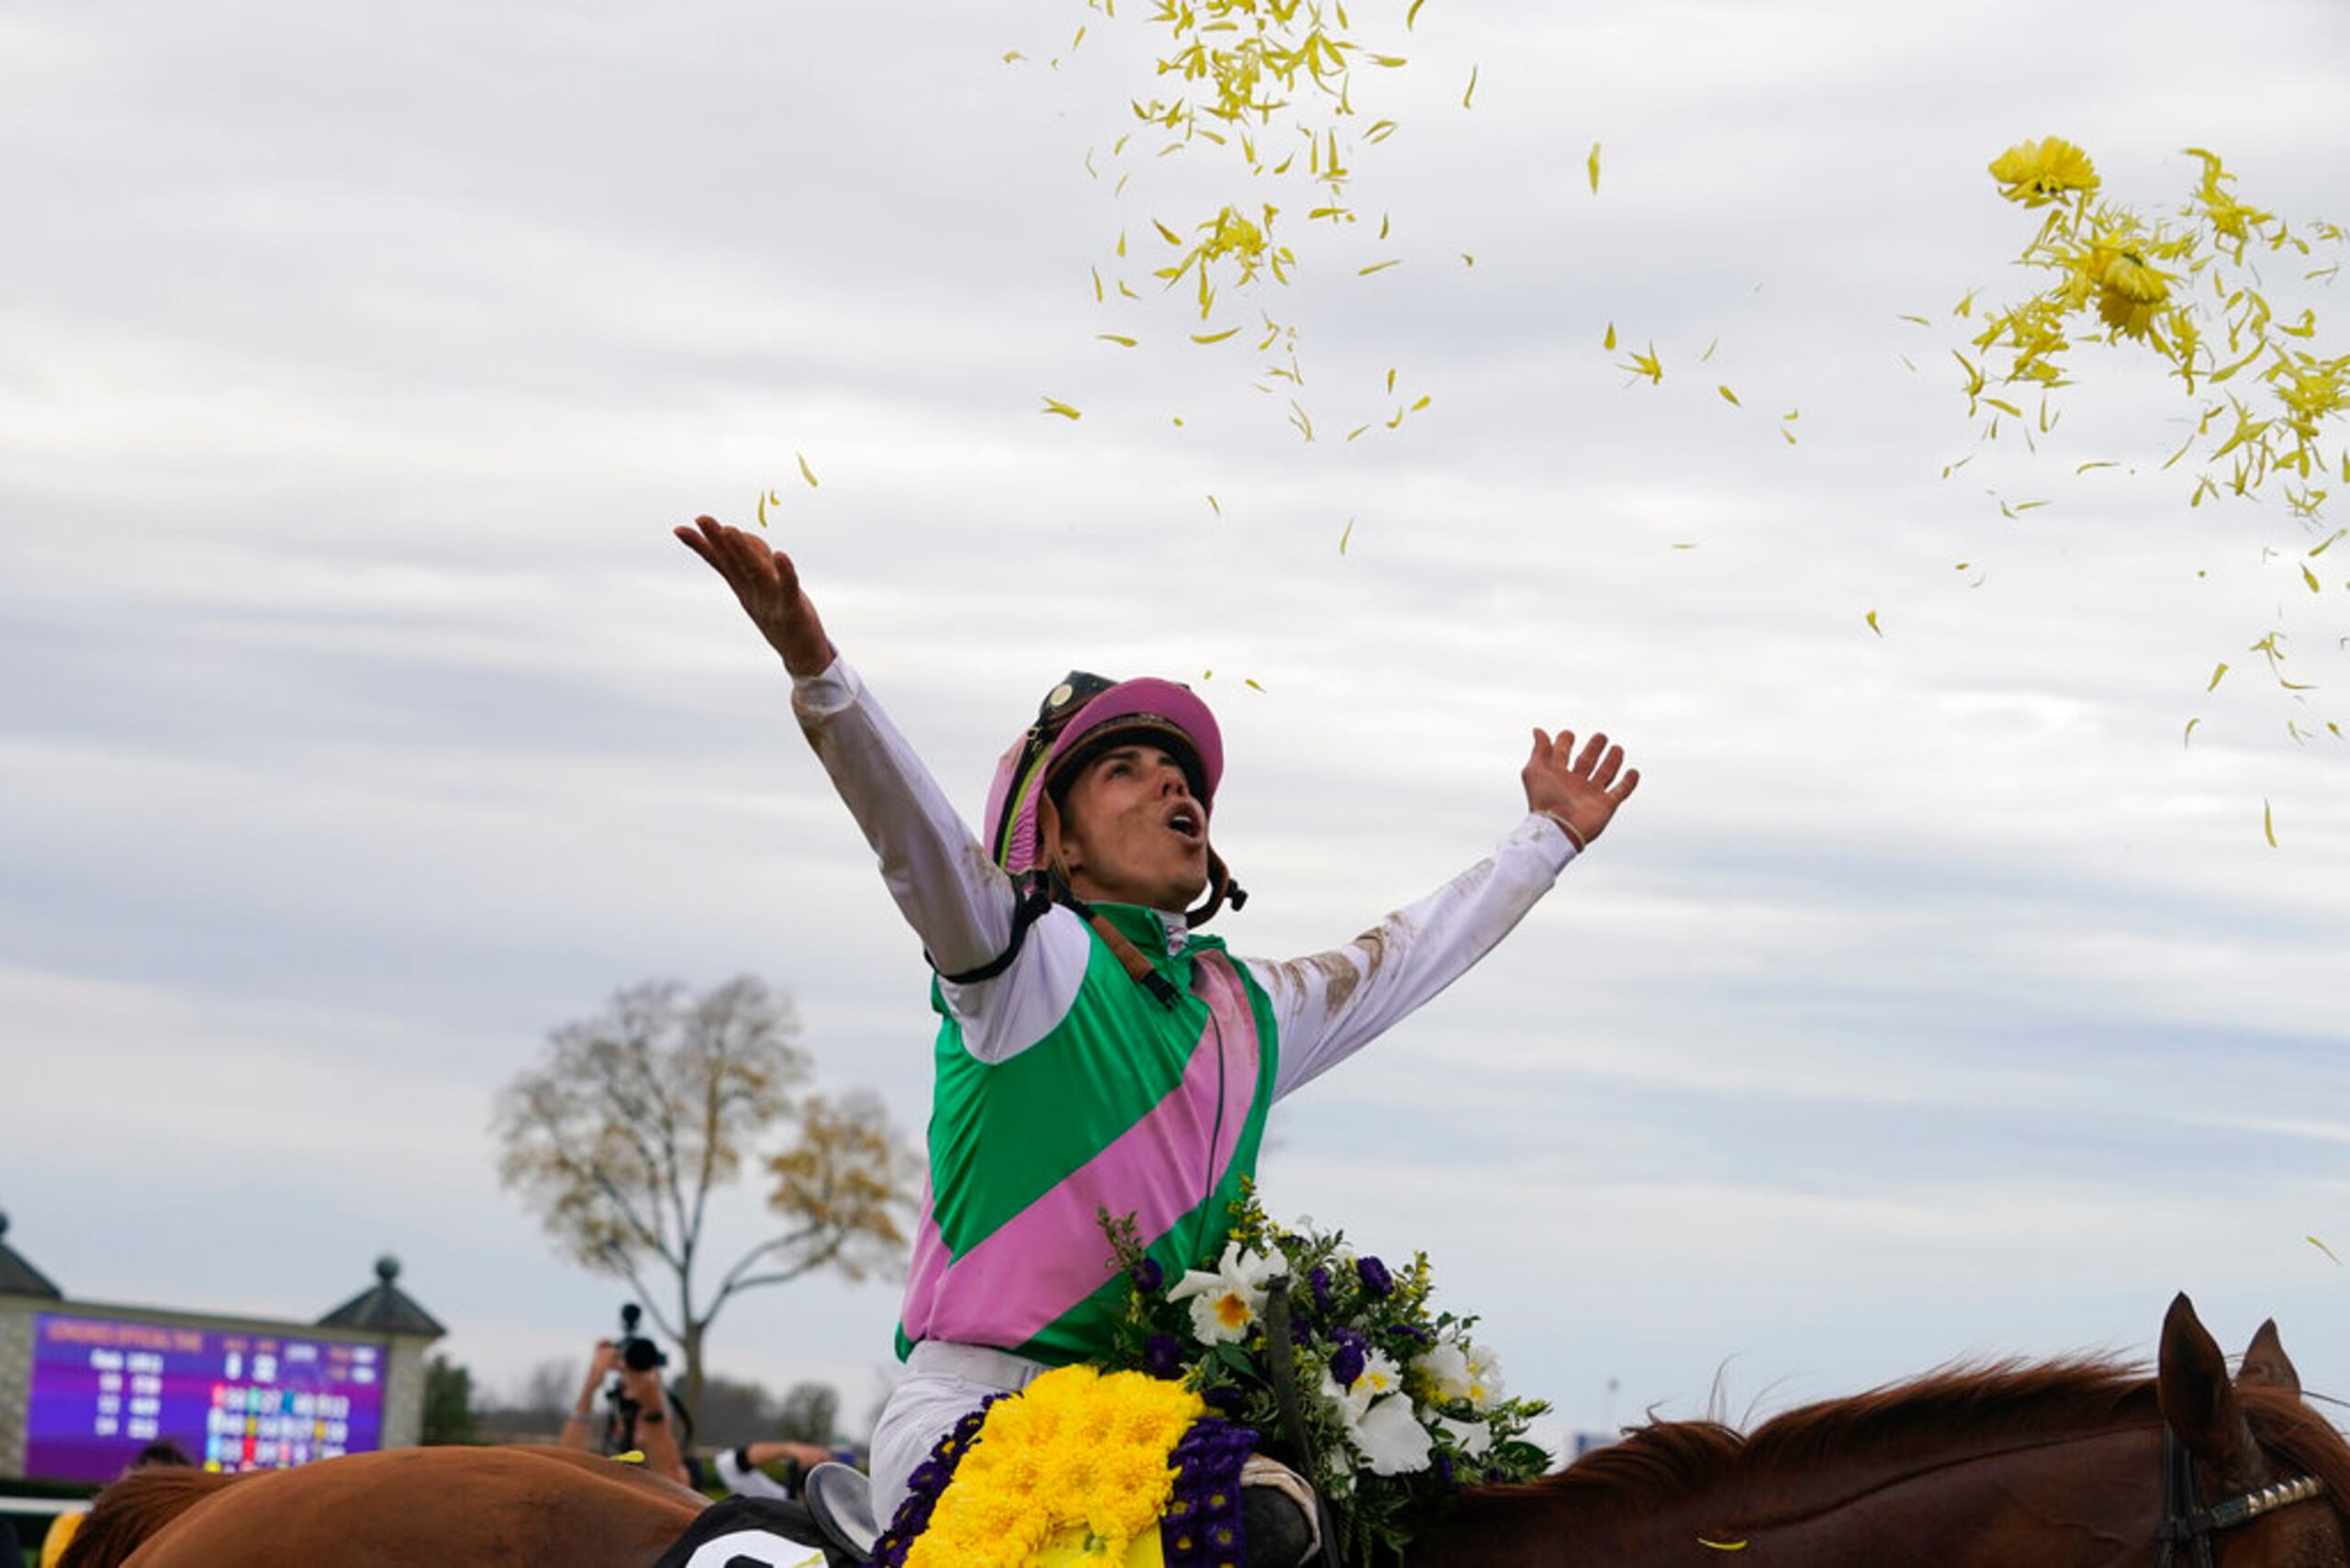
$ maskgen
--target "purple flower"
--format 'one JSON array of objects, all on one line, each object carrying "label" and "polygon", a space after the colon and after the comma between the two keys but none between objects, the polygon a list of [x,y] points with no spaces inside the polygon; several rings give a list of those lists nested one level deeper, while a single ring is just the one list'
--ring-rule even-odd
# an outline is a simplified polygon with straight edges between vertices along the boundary
[{"label": "purple flower", "polygon": [[1290,1324],[1290,1335],[1293,1346],[1302,1347],[1311,1342],[1314,1333],[1312,1322],[1303,1315],[1292,1317]]},{"label": "purple flower", "polygon": [[1317,1265],[1308,1272],[1308,1282],[1317,1309],[1326,1313],[1331,1305],[1330,1294],[1332,1277],[1326,1266]]},{"label": "purple flower", "polygon": [[1226,1415],[1237,1414],[1245,1404],[1245,1398],[1238,1389],[1227,1386],[1220,1386],[1203,1391],[1201,1396],[1203,1402],[1213,1409]]},{"label": "purple flower", "polygon": [[1173,1336],[1164,1333],[1153,1333],[1146,1342],[1143,1354],[1143,1370],[1153,1377],[1166,1379],[1174,1377],[1180,1369],[1181,1361],[1180,1346]]},{"label": "purple flower", "polygon": [[1365,1293],[1374,1298],[1384,1298],[1392,1293],[1394,1282],[1391,1273],[1382,1260],[1373,1256],[1363,1256],[1358,1260],[1357,1268]]},{"label": "purple flower", "polygon": [[1164,1284],[1164,1270],[1156,1259],[1145,1256],[1129,1269],[1130,1277],[1136,1288],[1145,1294],[1156,1294]]},{"label": "purple flower", "polygon": [[1343,1342],[1332,1357],[1329,1365],[1330,1375],[1341,1387],[1349,1388],[1362,1374],[1365,1365],[1365,1353],[1360,1342]]},{"label": "purple flower", "polygon": [[1435,1468],[1440,1484],[1447,1491],[1457,1491],[1462,1486],[1456,1474],[1452,1460],[1449,1454],[1439,1450],[1434,1456]]}]

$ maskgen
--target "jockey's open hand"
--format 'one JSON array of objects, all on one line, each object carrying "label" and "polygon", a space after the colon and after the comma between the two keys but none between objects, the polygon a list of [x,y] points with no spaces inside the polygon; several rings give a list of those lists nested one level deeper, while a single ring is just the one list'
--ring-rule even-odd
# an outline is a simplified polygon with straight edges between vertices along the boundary
[{"label": "jockey's open hand", "polygon": [[1539,727],[1533,731],[1533,751],[1521,774],[1529,810],[1548,814],[1561,823],[1580,847],[1586,846],[1604,831],[1618,806],[1632,794],[1641,778],[1637,768],[1623,768],[1623,747],[1609,745],[1604,734],[1594,734],[1577,755],[1572,733],[1561,730],[1554,738]]},{"label": "jockey's open hand", "polygon": [[796,678],[819,675],[833,662],[833,650],[813,606],[802,589],[792,560],[752,533],[701,516],[693,526],[674,529],[677,536],[723,577],[755,625]]}]

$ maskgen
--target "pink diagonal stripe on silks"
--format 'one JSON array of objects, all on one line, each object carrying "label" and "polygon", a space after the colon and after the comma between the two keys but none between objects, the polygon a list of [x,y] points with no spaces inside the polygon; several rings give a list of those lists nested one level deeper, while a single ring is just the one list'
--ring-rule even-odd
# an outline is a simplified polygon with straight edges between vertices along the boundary
[{"label": "pink diagonal stripe on silks", "polygon": [[1155,1242],[1214,1191],[1236,1152],[1257,1088],[1260,1055],[1253,1010],[1235,971],[1221,954],[1203,953],[1194,967],[1194,990],[1209,1006],[1212,1021],[1190,1054],[1182,1080],[1127,1132],[958,1259],[950,1257],[927,1204],[914,1247],[901,1321],[910,1338],[1013,1348],[1023,1344],[1098,1289],[1115,1269],[1097,1211],[1134,1215],[1140,1237]]}]

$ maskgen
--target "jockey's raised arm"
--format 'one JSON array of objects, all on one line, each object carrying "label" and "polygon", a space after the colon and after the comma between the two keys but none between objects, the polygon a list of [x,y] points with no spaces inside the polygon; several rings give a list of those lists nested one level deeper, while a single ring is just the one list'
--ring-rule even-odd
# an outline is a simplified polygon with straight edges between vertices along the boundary
[{"label": "jockey's raised arm", "polygon": [[752,535],[705,518],[677,536],[720,573],[794,678],[793,708],[804,732],[877,857],[888,889],[926,950],[938,1016],[927,1184],[898,1332],[909,1375],[893,1391],[873,1438],[874,1506],[886,1520],[934,1443],[990,1394],[1021,1387],[1046,1370],[1106,1356],[1125,1281],[1107,1253],[1097,1215],[1123,1216],[1166,1277],[1177,1278],[1224,1246],[1274,1101],[1328,1069],[1444,990],[1508,934],[1638,786],[1619,747],[1538,730],[1521,777],[1528,812],[1479,863],[1342,947],[1288,963],[1234,958],[1203,925],[1246,897],[1210,843],[1224,756],[1215,718],[1189,689],[1153,678],[1116,681],[1072,671],[1001,758],[977,834],[831,643],[790,560]]}]

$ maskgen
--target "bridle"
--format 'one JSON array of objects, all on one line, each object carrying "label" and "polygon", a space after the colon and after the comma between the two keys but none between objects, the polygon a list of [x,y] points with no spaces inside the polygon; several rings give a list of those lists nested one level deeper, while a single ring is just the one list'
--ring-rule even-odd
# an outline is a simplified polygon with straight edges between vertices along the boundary
[{"label": "bridle", "polygon": [[2215,1568],[2210,1536],[2245,1524],[2277,1509],[2323,1495],[2325,1484],[2316,1477],[2304,1475],[2227,1498],[2206,1508],[2200,1505],[2193,1457],[2166,1423],[2164,1429],[2165,1477],[2165,1517],[2156,1532],[2155,1568],[2171,1568],[2181,1542],[2188,1543],[2193,1568]]}]

